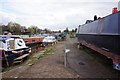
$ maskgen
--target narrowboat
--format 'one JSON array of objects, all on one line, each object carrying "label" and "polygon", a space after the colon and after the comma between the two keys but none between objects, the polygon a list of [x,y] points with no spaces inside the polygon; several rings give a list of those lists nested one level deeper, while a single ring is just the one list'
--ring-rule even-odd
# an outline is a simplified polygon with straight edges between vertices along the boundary
[{"label": "narrowboat", "polygon": [[92,49],[100,53],[113,61],[113,67],[118,70],[120,70],[120,11],[119,11],[115,13],[114,13],[102,18],[98,19],[94,21],[92,21],[89,23],[81,25],[78,27],[78,31],[77,31],[76,35],[78,39],[79,45],[83,45]]},{"label": "narrowboat", "polygon": [[15,60],[21,56],[23,56],[20,58],[25,57],[29,56],[30,51],[31,53],[31,48],[27,47],[23,39],[21,38],[19,37],[21,36],[11,35],[0,35],[0,58],[2,62],[2,65],[3,67],[7,65],[8,66],[12,65],[15,61]]}]

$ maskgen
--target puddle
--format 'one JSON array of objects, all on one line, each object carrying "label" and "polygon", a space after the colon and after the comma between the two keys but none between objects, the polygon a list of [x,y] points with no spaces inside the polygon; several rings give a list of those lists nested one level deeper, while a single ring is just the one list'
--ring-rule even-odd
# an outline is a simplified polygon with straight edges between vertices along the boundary
[{"label": "puddle", "polygon": [[79,65],[86,65],[82,62],[79,62]]}]

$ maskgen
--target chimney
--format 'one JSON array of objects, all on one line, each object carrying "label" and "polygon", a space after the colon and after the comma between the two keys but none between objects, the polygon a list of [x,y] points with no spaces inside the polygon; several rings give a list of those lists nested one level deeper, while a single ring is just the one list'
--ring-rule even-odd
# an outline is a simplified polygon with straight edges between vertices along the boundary
[{"label": "chimney", "polygon": [[117,12],[118,12],[118,11],[117,7],[114,7],[112,11],[112,15],[113,14]]}]

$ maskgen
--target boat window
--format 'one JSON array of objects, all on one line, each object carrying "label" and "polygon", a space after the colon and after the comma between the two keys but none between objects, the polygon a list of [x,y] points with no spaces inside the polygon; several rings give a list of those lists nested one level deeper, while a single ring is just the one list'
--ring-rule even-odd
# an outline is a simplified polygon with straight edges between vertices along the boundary
[{"label": "boat window", "polygon": [[10,47],[11,49],[15,49],[15,45],[14,40],[10,40],[9,43],[10,43]]}]

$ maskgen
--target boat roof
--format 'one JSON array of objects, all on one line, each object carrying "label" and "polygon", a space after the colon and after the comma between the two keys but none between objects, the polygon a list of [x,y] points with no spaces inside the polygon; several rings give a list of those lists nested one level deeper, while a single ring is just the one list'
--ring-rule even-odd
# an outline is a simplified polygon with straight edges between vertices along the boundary
[{"label": "boat roof", "polygon": [[[112,15],[120,13],[120,11],[117,12],[112,14],[110,14],[104,17],[102,17],[100,18],[103,19]],[[94,20],[90,22],[91,23],[92,23],[101,19],[98,19],[96,20],[94,21]],[[85,25],[87,24],[82,24],[81,26]],[[89,24],[88,22],[87,25],[88,24]]]},{"label": "boat roof", "polygon": [[9,38],[22,38],[18,35],[0,35],[0,37]]}]

